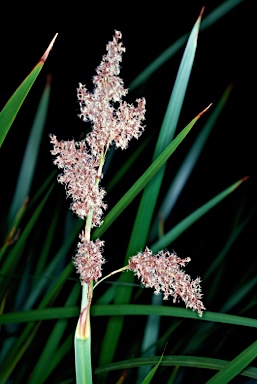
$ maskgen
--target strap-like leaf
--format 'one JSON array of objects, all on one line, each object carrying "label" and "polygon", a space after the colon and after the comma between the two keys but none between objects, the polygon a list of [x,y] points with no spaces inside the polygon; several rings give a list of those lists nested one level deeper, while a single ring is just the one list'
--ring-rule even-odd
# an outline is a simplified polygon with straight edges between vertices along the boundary
[{"label": "strap-like leaf", "polygon": [[206,112],[209,107],[207,107],[194,118],[177,136],[158,157],[143,174],[125,194],[108,214],[105,218],[103,225],[95,230],[93,234],[93,238],[97,238],[101,236],[110,226],[123,211],[143,189],[158,171],[165,163],[172,154],[190,131],[196,122],[204,112]]},{"label": "strap-like leaf", "polygon": [[[201,13],[193,28],[188,40],[178,72],[164,119],[161,128],[154,153],[153,159],[154,161],[173,139],[182,107],[192,68],[196,51],[198,34],[199,30],[202,13]],[[133,255],[137,251],[145,246],[147,239],[154,211],[165,171],[165,164],[146,187],[142,196],[133,228],[127,252],[127,256]]]},{"label": "strap-like leaf", "polygon": [[[201,13],[193,28],[188,40],[171,95],[170,99],[160,132],[156,146],[152,166],[159,157],[174,141],[172,141],[180,114],[192,67],[196,50],[197,40],[202,13]],[[125,262],[126,263],[128,257],[134,254],[145,246],[149,231],[153,214],[164,174],[165,168],[164,162],[158,172],[146,187],[142,196],[130,239],[127,251]],[[102,346],[99,362],[100,365],[108,363],[112,361],[118,341],[123,325],[123,321],[120,317],[119,319],[110,319]],[[115,299],[115,303],[129,302],[132,290],[127,288],[119,287]],[[131,282],[132,278],[130,274],[125,277],[122,274],[121,280]]]},{"label": "strap-like leaf", "polygon": [[48,76],[46,85],[41,98],[39,104],[35,117],[28,140],[23,158],[21,165],[19,174],[16,185],[15,192],[10,209],[9,214],[9,224],[12,222],[17,212],[21,206],[26,197],[29,195],[31,186],[34,176],[40,145],[46,119],[50,94],[50,77]]},{"label": "strap-like leaf", "polygon": [[51,49],[52,49],[54,42],[58,34],[56,34],[38,63],[34,68],[17,89],[8,101],[0,113],[0,147],[1,147],[6,136],[16,116],[28,93],[30,89],[35,81],[45,62]]},{"label": "strap-like leaf", "polygon": [[170,214],[177,201],[177,200],[185,185],[202,151],[212,129],[216,121],[223,109],[225,105],[232,88],[230,85],[226,90],[215,108],[212,112],[202,130],[195,141],[192,145],[189,151],[185,157],[177,173],[173,179],[171,183],[168,191],[159,209],[158,217],[156,217],[150,233],[148,241],[152,242],[156,236],[158,231],[158,218],[162,217],[161,218],[164,222]]},{"label": "strap-like leaf", "polygon": [[253,343],[230,362],[224,367],[207,382],[207,384],[221,384],[219,383],[225,384],[229,382],[235,377],[240,374],[243,369],[244,369],[256,358],[257,354],[257,341]]},{"label": "strap-like leaf", "polygon": [[[226,367],[229,362],[225,360],[210,358],[194,356],[173,356],[164,356],[161,362],[161,366],[172,367],[192,367],[201,369],[220,370]],[[141,358],[133,358],[126,360],[117,362],[96,368],[94,372],[96,374],[103,374],[111,371],[118,370],[130,369],[135,368],[142,366],[152,365],[157,363],[161,357],[158,356],[152,356],[154,357]],[[257,369],[254,367],[248,367],[239,373],[240,375],[257,379]],[[225,383],[223,380],[216,383]]]},{"label": "strap-like leaf", "polygon": [[[187,40],[189,33],[187,33],[182,36],[169,47],[164,51],[151,63],[130,83],[129,87],[130,91],[136,88],[148,80],[152,74],[156,72],[159,68],[173,56],[183,47]],[[235,7],[245,0],[227,0],[222,3],[209,14],[205,17],[204,17],[200,27],[201,32],[206,29],[219,20],[229,12]]]},{"label": "strap-like leaf", "polygon": [[170,244],[177,238],[187,229],[194,223],[198,220],[212,208],[214,207],[237,188],[241,183],[247,179],[247,177],[236,182],[203,205],[196,210],[184,219],[167,233],[159,239],[156,243],[151,246],[152,252],[156,252],[166,247]]}]

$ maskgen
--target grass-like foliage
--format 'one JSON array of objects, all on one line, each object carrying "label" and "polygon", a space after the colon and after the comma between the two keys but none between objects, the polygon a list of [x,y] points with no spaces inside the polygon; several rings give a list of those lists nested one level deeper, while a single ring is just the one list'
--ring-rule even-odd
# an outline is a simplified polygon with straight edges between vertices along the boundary
[{"label": "grass-like foliage", "polygon": [[[243,204],[236,204],[227,239],[222,239],[216,257],[207,263],[203,256],[181,255],[174,245],[177,239],[188,241],[187,233],[192,233],[203,246],[202,255],[209,253],[203,231],[193,230],[204,219],[215,220],[215,213],[221,204],[225,205],[249,177],[245,176],[207,197],[203,193],[202,203],[190,211],[181,212],[178,222],[170,224],[173,211],[177,206],[203,150],[208,144],[208,139],[229,99],[232,87],[228,86],[216,104],[205,105],[190,118],[182,129],[177,129],[197,51],[197,42],[200,31],[208,28],[242,1],[227,0],[204,19],[202,10],[191,31],[179,39],[149,65],[128,87],[136,102],[126,103],[127,90],[120,74],[120,63],[125,50],[120,32],[115,31],[93,79],[92,92],[79,82],[77,92],[80,119],[86,124],[79,140],[73,140],[74,131],[67,141],[44,129],[48,112],[51,84],[49,76],[38,107],[19,169],[16,186],[10,205],[1,218],[0,277],[1,314],[0,383],[7,383],[138,383],[227,383],[234,379],[257,378],[257,370],[253,361],[257,355],[257,343],[254,336],[257,322],[250,314],[257,301],[253,299],[245,303],[245,299],[257,283],[256,274],[253,269],[236,281],[226,298],[222,297],[222,290],[226,283],[226,261],[232,247],[257,210],[245,213]],[[147,96],[140,96],[151,76],[181,48],[181,60],[163,119],[157,134],[147,133]],[[56,34],[40,61],[16,90],[0,113],[0,146],[5,145],[5,138],[19,110],[46,60],[56,38]],[[38,156],[43,135],[50,134],[51,152],[44,153],[45,158],[52,156],[54,164],[60,168],[60,174],[54,169],[35,191],[31,189],[37,164],[44,160]],[[188,149],[183,160],[175,166],[176,172],[170,177],[169,168],[178,150],[185,145]],[[231,350],[231,344],[239,332],[245,333],[248,343]],[[118,171],[112,174],[116,153],[121,150],[127,150]],[[198,133],[189,146],[187,140],[196,128]],[[65,190],[73,215],[68,211],[65,199]],[[130,140],[137,138],[137,144],[130,150]],[[124,243],[120,250],[114,243]],[[65,189],[58,186],[57,181],[64,185]]]}]

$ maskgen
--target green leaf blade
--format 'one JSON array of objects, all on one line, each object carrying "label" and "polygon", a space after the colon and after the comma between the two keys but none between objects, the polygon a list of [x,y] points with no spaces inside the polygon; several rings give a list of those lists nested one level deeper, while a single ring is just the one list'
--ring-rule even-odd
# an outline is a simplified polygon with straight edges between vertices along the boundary
[{"label": "green leaf blade", "polygon": [[166,247],[170,244],[181,235],[181,234],[198,220],[211,209],[217,205],[220,202],[237,188],[241,183],[248,178],[243,178],[232,185],[217,195],[202,206],[196,210],[184,219],[173,228],[166,234],[155,243],[151,246],[152,252],[157,252],[162,249]]},{"label": "green leaf blade", "polygon": [[47,115],[50,95],[50,77],[48,76],[46,85],[40,100],[38,107],[27,144],[21,166],[17,182],[13,199],[9,213],[9,223],[11,223],[26,197],[29,195],[31,186],[33,180],[42,136]]},{"label": "green leaf blade", "polygon": [[0,147],[1,147],[8,132],[13,122],[27,95],[35,81],[41,70],[46,60],[51,49],[58,34],[56,34],[38,63],[17,89],[8,101],[0,113]]},{"label": "green leaf blade", "polygon": [[234,359],[230,362],[216,374],[209,380],[208,380],[207,384],[218,384],[223,383],[225,384],[229,382],[238,375],[240,374],[243,369],[244,369],[256,358],[257,354],[257,341],[253,343],[247,348],[242,352]]},{"label": "green leaf blade", "polygon": [[203,113],[206,112],[209,107],[207,107],[192,120],[177,136],[158,157],[143,174],[125,194],[114,207],[107,215],[102,226],[96,229],[93,233],[93,239],[100,237],[104,233],[123,211],[133,200],[142,190],[159,170],[180,144]]}]

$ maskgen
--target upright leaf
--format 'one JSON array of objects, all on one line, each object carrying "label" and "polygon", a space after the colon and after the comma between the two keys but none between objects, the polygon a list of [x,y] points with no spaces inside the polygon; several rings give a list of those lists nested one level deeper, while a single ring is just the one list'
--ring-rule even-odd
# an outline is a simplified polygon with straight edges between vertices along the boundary
[{"label": "upright leaf", "polygon": [[8,101],[0,113],[0,147],[1,147],[6,136],[17,114],[27,95],[36,79],[42,68],[47,58],[49,53],[53,46],[55,40],[58,34],[56,34],[49,45],[47,49],[41,58],[38,63],[34,68],[17,89]]},{"label": "upright leaf", "polygon": [[[201,13],[191,32],[179,69],[171,95],[167,110],[163,121],[154,153],[153,160],[154,161],[173,139],[183,103],[191,72],[194,60],[197,44],[197,40],[202,13]],[[165,164],[146,187],[142,196],[136,218],[133,228],[127,252],[127,256],[132,255],[144,246],[146,242],[152,218],[165,170]]]},{"label": "upright leaf", "polygon": [[[189,33],[186,33],[177,40],[170,46],[165,50],[151,63],[130,83],[129,87],[130,91],[136,88],[148,80],[153,73],[154,73],[165,63],[181,49],[186,42],[189,35]],[[209,14],[204,18],[201,24],[200,29],[202,31],[206,29],[219,20],[229,12],[235,7],[245,0],[228,0],[223,2]]]},{"label": "upright leaf", "polygon": [[12,222],[17,212],[22,205],[25,198],[29,195],[31,186],[34,176],[40,145],[43,132],[48,109],[49,100],[50,94],[50,77],[48,76],[46,85],[41,98],[39,104],[32,127],[26,147],[18,178],[16,186],[15,191],[9,214],[9,223]]},{"label": "upright leaf", "polygon": [[177,200],[185,185],[200,155],[209,136],[211,131],[224,107],[231,91],[232,87],[230,85],[225,91],[223,95],[218,103],[216,107],[213,111],[205,125],[190,149],[188,153],[185,157],[177,173],[173,179],[171,183],[168,191],[159,209],[159,213],[155,219],[154,223],[151,229],[149,240],[153,242],[153,240],[157,234],[158,228],[158,217],[161,217],[164,222],[170,214],[177,201]]},{"label": "upright leaf", "polygon": [[[195,55],[197,40],[202,13],[201,13],[191,32],[179,69],[175,83],[168,106],[163,122],[155,150],[154,154],[153,161],[159,156],[172,140],[176,127],[182,106]],[[152,215],[154,210],[165,169],[165,164],[162,167],[144,190],[140,203],[132,233],[127,251],[125,263],[128,258],[144,247],[148,234],[151,223]],[[123,325],[123,318],[114,317],[109,320],[106,333],[103,342],[99,362],[100,365],[110,363],[113,359]],[[133,288],[125,287],[119,287],[115,299],[116,304],[129,302]],[[123,274],[120,278],[121,281],[132,282],[134,277],[129,274]]]}]

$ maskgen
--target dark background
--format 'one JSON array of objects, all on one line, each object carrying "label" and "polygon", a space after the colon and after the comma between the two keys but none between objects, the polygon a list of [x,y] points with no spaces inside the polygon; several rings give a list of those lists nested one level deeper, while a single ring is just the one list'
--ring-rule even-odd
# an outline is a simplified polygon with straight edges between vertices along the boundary
[{"label": "dark background", "polygon": [[[221,1],[196,2],[181,1],[164,6],[152,7],[148,5],[142,12],[130,4],[110,5],[110,10],[98,9],[96,4],[89,8],[87,3],[78,8],[78,17],[76,23],[71,19],[70,23],[61,23],[52,32],[45,23],[44,28],[12,30],[2,41],[2,57],[0,65],[0,109],[38,61],[56,32],[59,32],[56,42],[38,78],[33,86],[6,139],[0,153],[1,169],[1,199],[4,211],[11,200],[25,145],[39,100],[49,73],[52,77],[52,86],[49,110],[34,183],[32,187],[32,196],[53,168],[48,135],[53,132],[60,139],[78,138],[86,126],[77,116],[79,110],[76,98],[76,87],[80,81],[91,90],[91,79],[104,53],[107,42],[112,39],[114,29],[121,30],[126,51],[123,57],[121,74],[126,86],[154,59],[181,36],[192,29],[203,5],[205,5],[204,15],[208,15]],[[181,257],[190,255],[193,259],[200,249],[208,249],[208,259],[214,257],[228,235],[228,228],[239,206],[244,201],[245,216],[254,209],[256,201],[255,86],[256,82],[255,35],[254,25],[255,21],[254,1],[245,0],[212,26],[199,34],[196,56],[177,131],[178,132],[201,111],[211,103],[215,106],[228,85],[233,83],[233,89],[228,102],[209,138],[204,150],[166,226],[166,231],[201,205],[236,181],[248,175],[250,179],[189,231],[172,245]],[[169,99],[183,52],[183,48],[157,71],[143,86],[127,95],[131,103],[140,95],[146,98],[147,106],[145,138],[151,133],[157,136]],[[208,112],[200,120],[169,162],[164,183],[168,187],[180,164],[208,117]],[[145,169],[151,160],[154,144],[153,140],[148,151],[140,161],[135,169],[115,192],[106,197],[110,209]],[[250,235],[256,223],[256,218],[241,237],[235,257],[238,263],[243,252],[250,257],[254,257],[254,238]],[[123,237],[115,240],[125,252],[138,201],[123,215]],[[111,167],[104,177],[103,186],[108,183],[114,173],[139,144],[135,141],[126,152],[117,151]],[[205,267],[198,267],[200,276]]]}]

